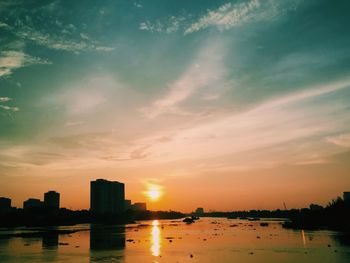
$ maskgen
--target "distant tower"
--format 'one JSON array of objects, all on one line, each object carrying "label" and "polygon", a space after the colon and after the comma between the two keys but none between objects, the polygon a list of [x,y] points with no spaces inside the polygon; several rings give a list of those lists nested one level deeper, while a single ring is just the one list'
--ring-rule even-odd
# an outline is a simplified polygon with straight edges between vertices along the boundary
[{"label": "distant tower", "polygon": [[116,181],[110,181],[102,179],[98,179],[95,181],[90,181],[90,211],[96,213],[100,214],[107,213],[120,213],[124,211],[125,199],[125,188],[124,184]]},{"label": "distant tower", "polygon": [[200,215],[204,214],[204,208],[200,207],[196,209],[195,214]]},{"label": "distant tower", "polygon": [[350,192],[344,192],[343,194],[343,198],[344,202],[350,203]]},{"label": "distant tower", "polygon": [[44,206],[47,208],[52,208],[59,209],[60,203],[60,194],[58,192],[54,191],[49,191],[44,194]]}]

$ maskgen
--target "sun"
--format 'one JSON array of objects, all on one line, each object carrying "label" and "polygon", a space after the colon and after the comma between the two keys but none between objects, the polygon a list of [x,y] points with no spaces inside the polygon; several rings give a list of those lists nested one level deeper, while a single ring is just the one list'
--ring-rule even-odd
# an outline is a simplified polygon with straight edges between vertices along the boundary
[{"label": "sun", "polygon": [[144,193],[150,201],[158,201],[161,197],[163,195],[162,186],[161,186],[157,184],[148,184],[147,187],[147,189]]},{"label": "sun", "polygon": [[148,197],[153,201],[154,201],[158,200],[161,195],[161,193],[158,189],[152,188],[154,189],[150,189],[147,193]]}]

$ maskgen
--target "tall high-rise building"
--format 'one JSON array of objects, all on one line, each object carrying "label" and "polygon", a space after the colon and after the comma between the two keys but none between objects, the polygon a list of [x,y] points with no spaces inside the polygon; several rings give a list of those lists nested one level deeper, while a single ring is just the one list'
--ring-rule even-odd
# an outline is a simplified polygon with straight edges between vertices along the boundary
[{"label": "tall high-rise building", "polygon": [[44,206],[47,208],[54,208],[58,209],[60,205],[60,194],[58,192],[54,191],[49,191],[44,194]]},{"label": "tall high-rise building", "polygon": [[344,192],[343,195],[343,200],[348,203],[349,202],[350,204],[350,192]]},{"label": "tall high-rise building", "polygon": [[90,181],[90,211],[96,213],[100,214],[107,213],[120,213],[124,211],[125,195],[125,188],[124,184],[116,181],[110,181],[102,179],[98,179],[95,181]]},{"label": "tall high-rise building", "polygon": [[9,212],[11,209],[11,199],[9,198],[4,197],[0,197],[0,212]]}]

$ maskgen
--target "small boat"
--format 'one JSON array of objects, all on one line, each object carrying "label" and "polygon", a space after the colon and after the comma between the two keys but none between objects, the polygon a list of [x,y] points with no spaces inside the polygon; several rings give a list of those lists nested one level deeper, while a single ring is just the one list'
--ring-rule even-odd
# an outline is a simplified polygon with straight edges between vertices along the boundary
[{"label": "small boat", "polygon": [[195,220],[191,217],[185,217],[187,218],[183,219],[183,222],[190,224],[195,222]]}]

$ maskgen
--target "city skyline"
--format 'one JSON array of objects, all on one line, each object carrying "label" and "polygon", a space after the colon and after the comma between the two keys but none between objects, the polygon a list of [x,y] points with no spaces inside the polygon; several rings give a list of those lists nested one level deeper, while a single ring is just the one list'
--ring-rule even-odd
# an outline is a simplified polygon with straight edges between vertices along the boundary
[{"label": "city skyline", "polygon": [[[129,210],[134,211],[147,211],[147,204],[144,202],[136,202],[132,203],[132,200],[125,198],[125,184],[118,181],[110,181],[100,178],[90,182],[90,206],[89,211],[95,214],[103,214],[107,213],[114,214],[122,214]],[[58,209],[62,208],[66,209],[66,207],[60,207],[60,193],[53,190],[50,190],[44,193],[44,201],[31,197],[23,202],[23,210],[35,208]],[[6,209],[11,210],[21,209],[22,208],[11,206],[12,202],[11,198],[0,196],[1,205],[0,210],[3,209],[6,213]],[[346,203],[350,202],[350,191],[344,191],[342,196],[338,196],[328,203],[328,205],[332,202],[336,201],[339,198]],[[322,205],[311,203],[308,208],[311,210],[316,210],[323,209]],[[191,212],[198,215],[204,214],[205,209],[202,207],[198,207]],[[295,209],[294,207],[288,209],[284,201],[282,210],[288,210]],[[149,195],[151,200],[155,200],[152,191]],[[218,211],[210,209],[209,212]],[[158,198],[161,194],[156,194]],[[280,210],[278,207],[274,210]],[[223,212],[231,212],[229,211],[220,211]],[[170,208],[169,211],[173,211]],[[305,209],[306,207],[301,208]]]},{"label": "city skyline", "polygon": [[64,0],[40,1],[19,0],[0,3],[0,187],[0,196],[11,197],[13,206],[19,207],[28,197],[39,198],[50,188],[61,193],[60,206],[74,209],[89,209],[89,182],[99,178],[126,183],[126,199],[146,202],[150,210],[175,210],[187,212],[199,207],[222,211],[283,208],[284,201],[289,208],[307,207],[311,203],[325,204],[350,188],[350,66],[349,1],[305,0],[268,1],[252,0],[191,2],[154,0],[150,1],[88,1],[83,4]]}]

